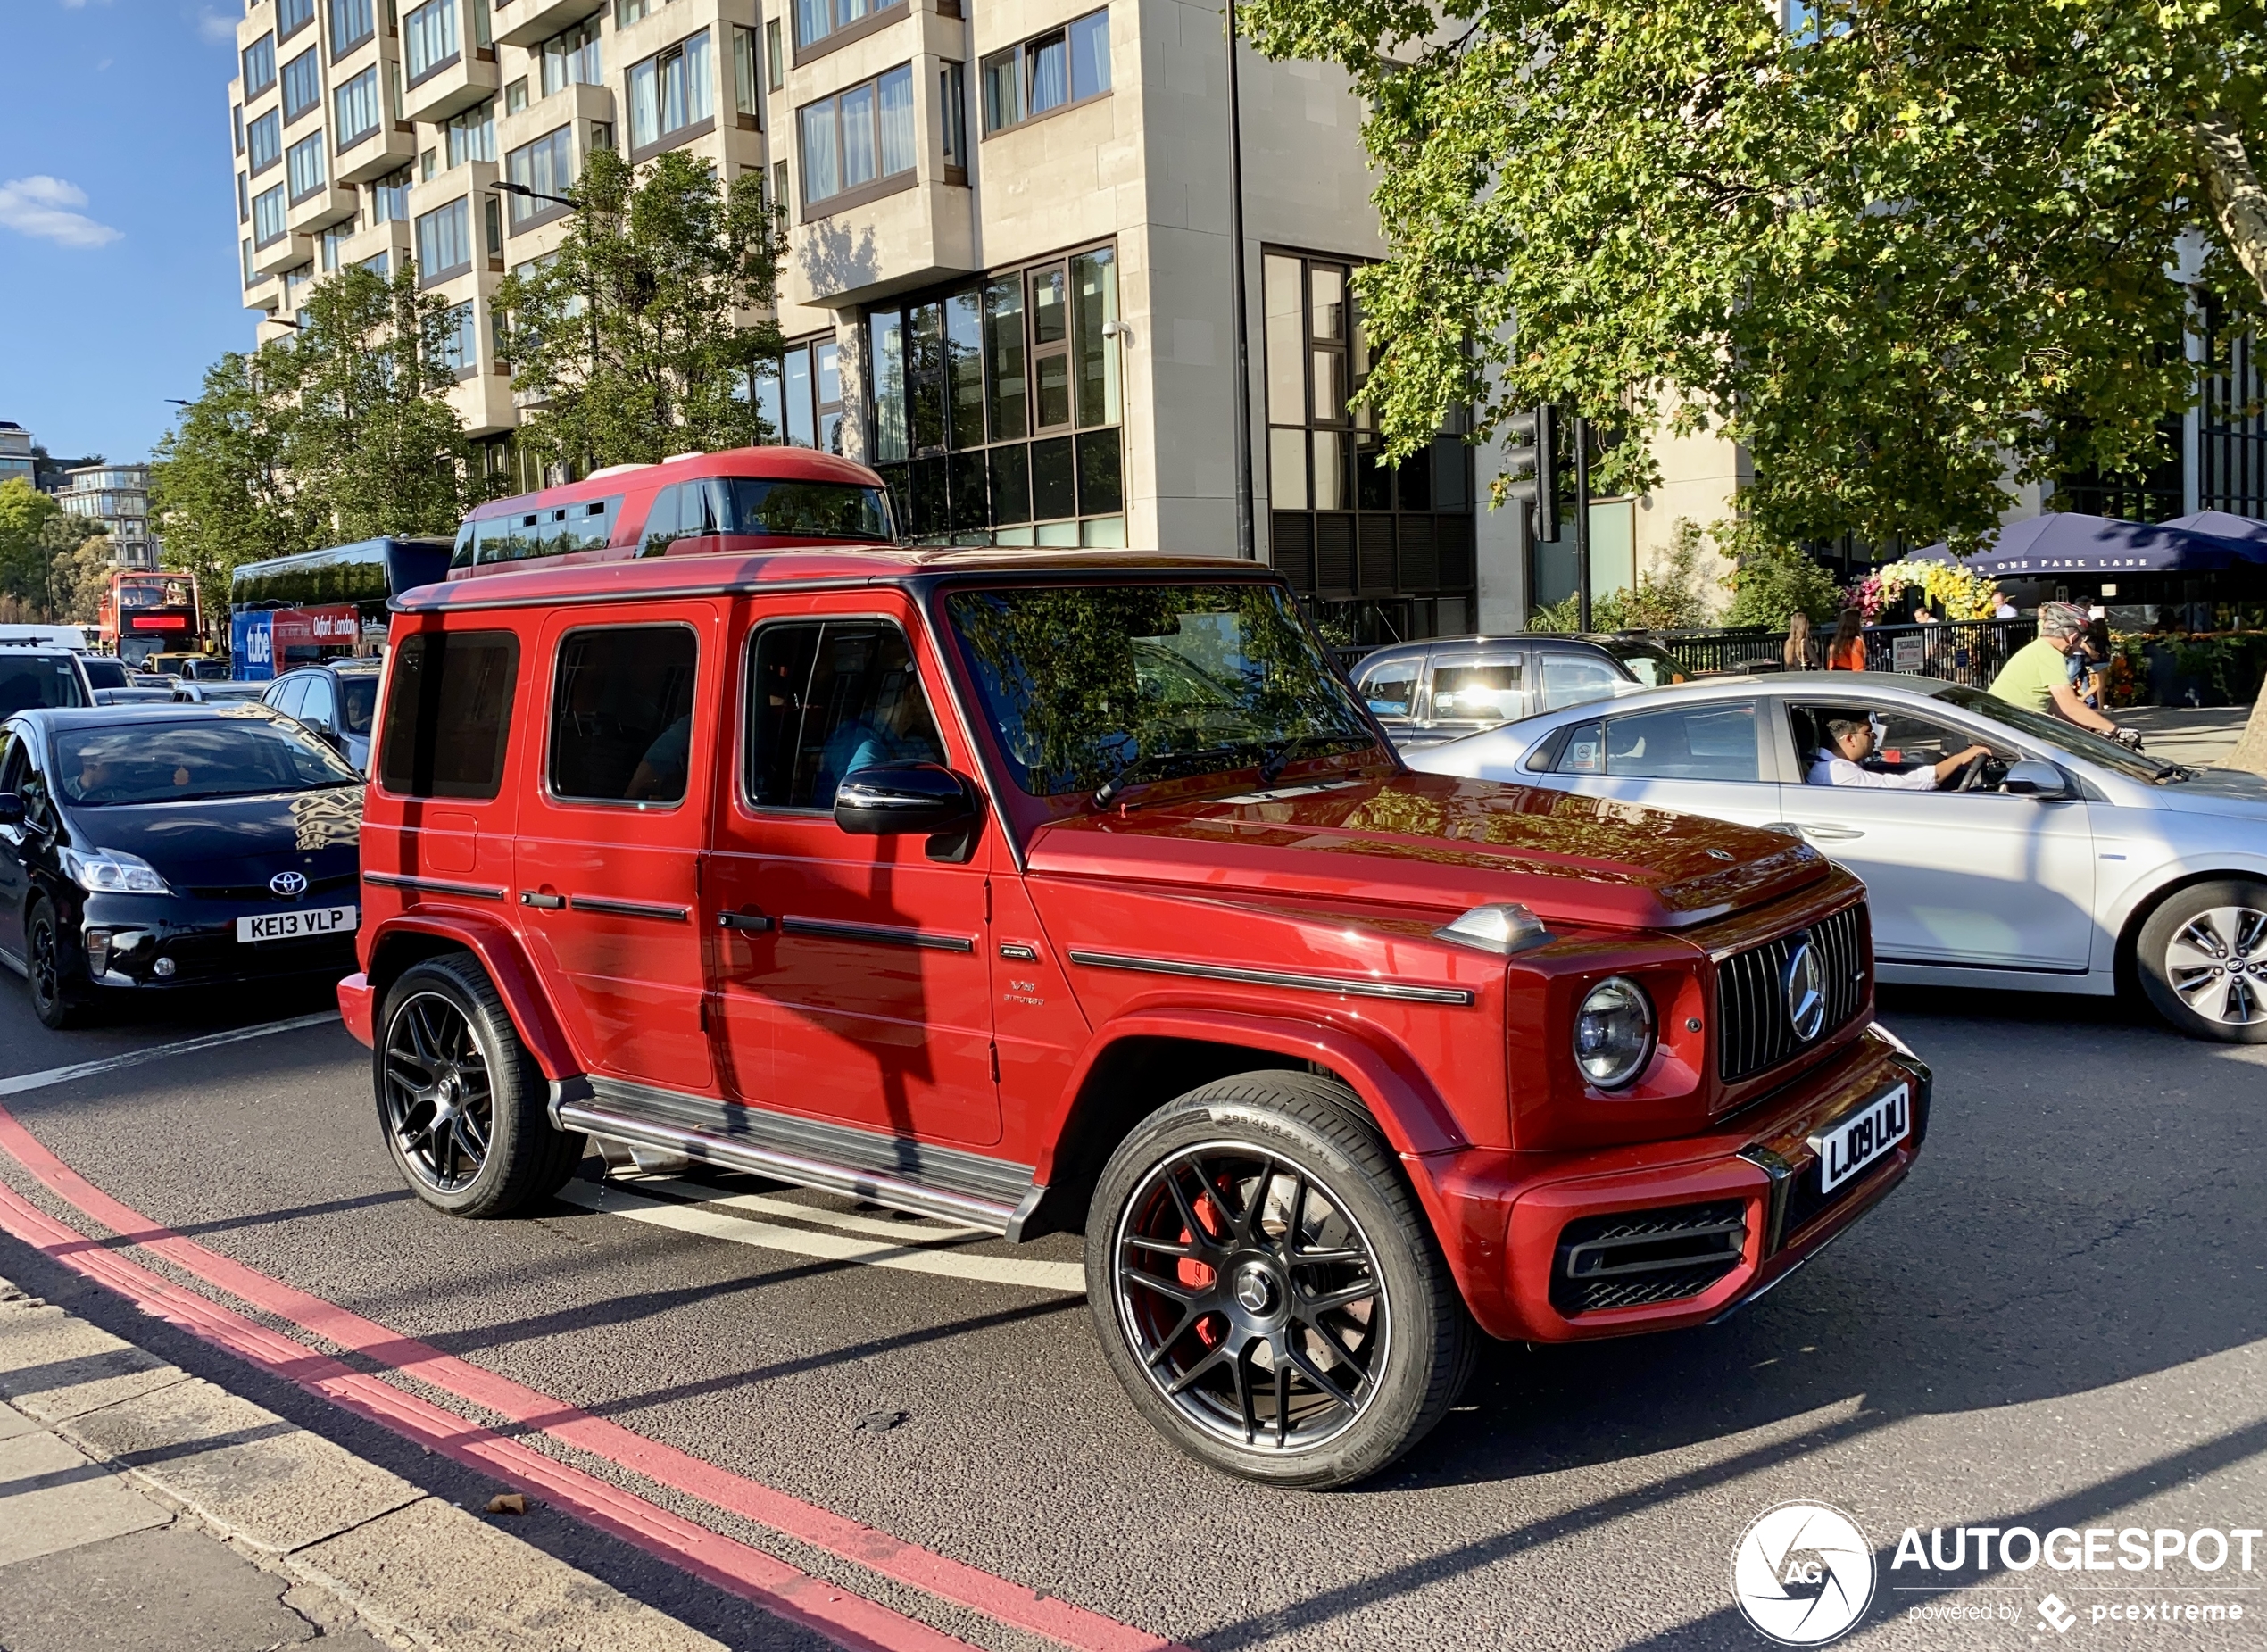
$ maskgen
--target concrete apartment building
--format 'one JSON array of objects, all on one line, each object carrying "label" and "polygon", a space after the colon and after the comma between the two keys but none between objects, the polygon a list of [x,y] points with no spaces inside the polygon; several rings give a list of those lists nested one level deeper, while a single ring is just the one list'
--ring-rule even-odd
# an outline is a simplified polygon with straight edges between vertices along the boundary
[{"label": "concrete apartment building", "polygon": [[158,565],[162,544],[151,531],[149,517],[149,466],[145,464],[98,464],[71,469],[65,474],[65,484],[54,495],[65,512],[98,522],[111,539],[112,565],[126,569],[155,569]]},{"label": "concrete apartment building", "polygon": [[[414,255],[424,284],[459,307],[457,407],[497,467],[519,472],[509,439],[520,414],[495,345],[492,297],[504,273],[553,249],[566,209],[497,192],[498,180],[562,194],[601,144],[638,161],[679,147],[733,177],[753,169],[787,212],[790,253],[777,310],[788,352],[752,389],[784,439],[841,450],[883,470],[911,533],[958,541],[1235,554],[1225,51],[1217,7],[1178,0],[251,0],[238,30],[240,73],[229,92],[245,298],[274,336],[321,274],[357,262],[387,271]],[[1570,555],[1530,552],[1514,513],[1474,505],[1497,458],[1449,434],[1397,472],[1383,469],[1345,399],[1366,366],[1346,278],[1382,252],[1353,98],[1335,69],[1240,57],[1257,552],[1369,640],[1512,627],[1524,619],[1533,568],[1551,585]],[[1682,515],[1704,523],[1725,513],[1738,479],[1731,449],[1698,443],[1658,499],[1605,502],[1595,514],[1599,590],[1614,589]]]}]

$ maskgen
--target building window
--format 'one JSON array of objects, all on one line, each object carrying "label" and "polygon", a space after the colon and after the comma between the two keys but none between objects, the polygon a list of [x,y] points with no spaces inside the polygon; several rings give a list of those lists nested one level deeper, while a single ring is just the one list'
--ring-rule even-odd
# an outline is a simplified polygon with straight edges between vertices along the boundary
[{"label": "building window", "polygon": [[375,64],[339,87],[334,94],[336,145],[340,154],[375,133],[381,125],[378,71]]},{"label": "building window", "polygon": [[239,171],[236,176],[240,223],[248,222],[250,218],[250,193],[247,175]]},{"label": "building window", "polygon": [[331,52],[334,61],[370,38],[374,33],[375,10],[373,0],[329,0],[329,23]]},{"label": "building window", "polygon": [[444,125],[448,169],[452,169],[469,162],[494,162],[496,155],[494,138],[494,101],[489,98],[450,119]]},{"label": "building window", "polygon": [[785,68],[782,29],[778,20],[775,19],[766,23],[766,43],[768,87],[772,91],[783,90],[785,82]]},{"label": "building window", "polygon": [[253,266],[253,245],[249,239],[240,243],[241,247],[244,284],[247,288],[262,278],[255,271]]},{"label": "building window", "polygon": [[440,353],[441,363],[444,369],[463,378],[477,369],[477,335],[474,303],[469,301],[450,311],[445,319]]},{"label": "building window", "polygon": [[940,115],[942,129],[942,154],[944,166],[965,171],[967,164],[966,144],[966,65],[960,62],[948,61],[940,69]]},{"label": "building window", "polygon": [[617,29],[627,28],[643,21],[649,15],[652,5],[652,0],[616,0],[615,7]]},{"label": "building window", "polygon": [[769,442],[842,452],[844,411],[843,405],[838,343],[830,335],[790,345],[776,361],[767,363],[752,375],[754,403],[770,434]]},{"label": "building window", "polygon": [[414,226],[416,251],[420,274],[420,285],[428,286],[469,269],[473,260],[468,198],[461,198],[417,218]]},{"label": "building window", "polygon": [[293,122],[320,106],[322,94],[317,48],[311,47],[285,64],[282,75],[282,104],[286,123]]},{"label": "building window", "polygon": [[917,148],[910,68],[908,64],[799,110],[800,141],[802,157],[802,200],[806,212],[836,196],[914,171]]},{"label": "building window", "polygon": [[1474,581],[1469,450],[1457,435],[1444,435],[1393,467],[1386,466],[1372,416],[1349,403],[1368,369],[1366,345],[1351,292],[1351,263],[1272,251],[1263,255],[1264,371],[1270,535],[1274,560],[1298,590],[1335,602],[1358,599],[1383,606],[1384,618],[1359,618],[1357,628],[1390,637],[1433,635],[1435,619],[1457,630]]},{"label": "building window", "polygon": [[242,105],[231,105],[231,123],[235,154],[243,155],[245,149],[245,130]]},{"label": "building window", "polygon": [[890,12],[904,11],[903,0],[793,0],[798,49],[808,46],[832,35]]},{"label": "building window", "polygon": [[1117,345],[1117,289],[1114,247],[1103,246],[997,274],[946,294],[868,311],[872,394],[872,461],[888,480],[908,535],[933,542],[1066,545],[1124,544],[1121,373]]},{"label": "building window", "polygon": [[600,19],[595,14],[546,41],[540,46],[542,93],[546,98],[571,85],[603,86],[600,44]]},{"label": "building window", "polygon": [[2267,364],[2262,361],[2255,335],[2246,331],[2230,337],[2228,319],[2215,301],[2205,304],[2206,360],[2214,358],[2220,339],[2227,338],[2227,369],[2203,376],[2198,407],[2198,490],[2200,509],[2254,518],[2267,518]]},{"label": "building window", "polygon": [[393,173],[383,177],[372,184],[370,196],[370,220],[373,225],[384,222],[406,220],[409,216],[408,207],[412,178],[411,169],[406,166]]},{"label": "building window", "polygon": [[431,74],[457,62],[460,53],[455,0],[432,0],[404,15],[402,21],[408,82],[414,86]]},{"label": "building window", "polygon": [[288,150],[287,177],[291,197],[295,202],[305,199],[321,191],[325,184],[323,133],[319,129]]},{"label": "building window", "polygon": [[757,37],[752,29],[733,25],[731,30],[735,109],[738,113],[753,120],[759,118],[761,105],[757,63]]},{"label": "building window", "polygon": [[311,261],[285,272],[285,308],[295,316],[303,315],[303,303],[315,278],[315,269]]},{"label": "building window", "polygon": [[982,69],[984,128],[987,135],[1062,108],[1108,94],[1111,87],[1108,15],[1106,8],[983,59]]},{"label": "building window", "polygon": [[268,90],[276,81],[276,56],[273,35],[263,35],[242,52],[243,95],[247,101]]},{"label": "building window", "polygon": [[251,171],[254,177],[278,163],[282,154],[282,129],[279,112],[271,110],[250,122],[247,133],[247,145]]},{"label": "building window", "polygon": [[279,39],[288,39],[313,21],[315,11],[314,0],[277,0],[277,33]]},{"label": "building window", "polygon": [[631,67],[628,77],[632,152],[635,153],[665,143],[714,116],[709,36],[705,29]]},{"label": "building window", "polygon": [[255,245],[263,248],[283,238],[286,231],[285,187],[280,184],[255,196],[253,201],[253,217]]},{"label": "building window", "polygon": [[[531,143],[509,152],[506,157],[507,179],[548,195],[564,195],[574,184],[576,176],[570,142],[571,127],[563,126]],[[512,195],[509,208],[510,220],[515,232],[532,220],[554,218],[566,211],[552,202]]]},{"label": "building window", "polygon": [[507,84],[504,89],[505,112],[507,115],[519,113],[529,105],[529,84],[526,76],[516,79]]},{"label": "building window", "polygon": [[358,267],[371,271],[382,279],[389,278],[390,260],[387,251],[380,252],[360,261]]},{"label": "building window", "polygon": [[321,234],[320,247],[320,265],[324,273],[336,272],[343,266],[343,245],[356,231],[355,224],[349,222],[326,228]]}]

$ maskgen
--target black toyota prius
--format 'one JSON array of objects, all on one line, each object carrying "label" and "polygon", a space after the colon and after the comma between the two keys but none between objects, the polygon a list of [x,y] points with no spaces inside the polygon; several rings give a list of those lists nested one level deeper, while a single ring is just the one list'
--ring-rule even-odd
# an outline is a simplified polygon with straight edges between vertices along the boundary
[{"label": "black toyota prius", "polygon": [[0,724],[0,960],[26,975],[42,1023],[59,1028],[111,995],[314,977],[334,981],[354,967],[362,778],[324,742],[294,721],[257,704],[128,706],[25,710]]}]

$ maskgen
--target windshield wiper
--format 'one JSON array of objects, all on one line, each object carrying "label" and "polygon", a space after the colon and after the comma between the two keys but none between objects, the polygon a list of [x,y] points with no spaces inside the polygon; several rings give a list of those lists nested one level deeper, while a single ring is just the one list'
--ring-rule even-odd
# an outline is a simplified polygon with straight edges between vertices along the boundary
[{"label": "windshield wiper", "polygon": [[1175,754],[1168,752],[1142,752],[1137,743],[1126,759],[1092,794],[1092,802],[1097,809],[1106,809],[1116,800],[1141,769],[1153,762]]},{"label": "windshield wiper", "polygon": [[1366,747],[1375,743],[1366,736],[1349,733],[1312,733],[1268,744],[1258,766],[1258,784],[1261,790],[1270,787],[1292,759],[1310,746],[1352,743]]}]

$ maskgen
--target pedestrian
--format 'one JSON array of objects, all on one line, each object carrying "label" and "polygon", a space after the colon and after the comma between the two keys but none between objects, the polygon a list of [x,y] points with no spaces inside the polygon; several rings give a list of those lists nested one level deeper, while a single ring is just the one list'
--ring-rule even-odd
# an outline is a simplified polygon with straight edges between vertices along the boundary
[{"label": "pedestrian", "polygon": [[1827,669],[1861,671],[1866,668],[1866,645],[1862,634],[1863,623],[1858,610],[1854,607],[1845,609],[1839,618],[1836,630],[1827,650]]},{"label": "pedestrian", "polygon": [[1806,613],[1798,610],[1792,614],[1782,657],[1785,668],[1790,671],[1807,670],[1811,664],[1812,632],[1811,623]]}]

